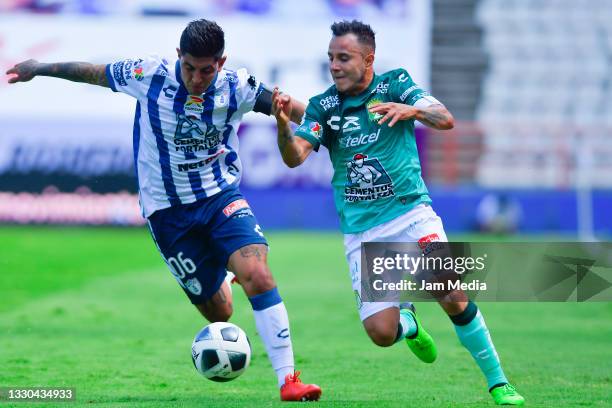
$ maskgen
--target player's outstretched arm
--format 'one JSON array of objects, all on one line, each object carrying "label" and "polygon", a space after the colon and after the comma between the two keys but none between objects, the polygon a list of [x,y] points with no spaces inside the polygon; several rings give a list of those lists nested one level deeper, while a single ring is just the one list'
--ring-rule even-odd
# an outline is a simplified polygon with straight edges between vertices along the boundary
[{"label": "player's outstretched arm", "polygon": [[[313,147],[309,142],[304,139],[295,136],[292,131],[289,122],[293,121],[294,115],[292,114],[293,106],[291,99],[285,95],[280,94],[276,87],[273,93],[273,111],[276,118],[278,131],[277,140],[278,146],[283,160],[287,166],[292,168],[301,165],[311,152]],[[304,110],[302,107],[302,116]]]},{"label": "player's outstretched arm", "polygon": [[37,76],[44,76],[55,77],[77,82],[82,82],[105,87],[109,86],[105,73],[106,65],[97,65],[85,62],[41,63],[35,60],[31,59],[17,64],[5,73],[13,76],[8,79],[8,83],[27,82]]},{"label": "player's outstretched arm", "polygon": [[440,130],[448,130],[454,128],[454,118],[444,105],[440,104],[435,104],[425,108],[419,109],[415,117],[420,122],[429,127]]},{"label": "player's outstretched arm", "polygon": [[377,123],[382,124],[389,121],[388,126],[391,127],[400,120],[416,119],[425,125],[432,128],[443,130],[452,129],[454,126],[454,118],[444,105],[440,104],[435,104],[425,108],[421,108],[400,103],[390,102],[377,104],[368,110],[373,113],[378,113],[384,116]]},{"label": "player's outstretched arm", "polygon": [[296,124],[300,124],[304,115],[306,109],[306,105],[303,103],[293,98],[290,99],[291,107],[291,113],[290,120]]}]

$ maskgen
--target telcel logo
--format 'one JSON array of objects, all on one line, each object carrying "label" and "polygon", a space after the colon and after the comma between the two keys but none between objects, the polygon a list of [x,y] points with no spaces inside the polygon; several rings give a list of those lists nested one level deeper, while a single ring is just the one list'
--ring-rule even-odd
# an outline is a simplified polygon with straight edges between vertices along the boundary
[{"label": "telcel logo", "polygon": [[378,140],[380,129],[378,131],[370,134],[362,134],[358,136],[352,137],[348,136],[343,139],[342,145],[346,148],[359,146],[367,144],[372,143]]}]

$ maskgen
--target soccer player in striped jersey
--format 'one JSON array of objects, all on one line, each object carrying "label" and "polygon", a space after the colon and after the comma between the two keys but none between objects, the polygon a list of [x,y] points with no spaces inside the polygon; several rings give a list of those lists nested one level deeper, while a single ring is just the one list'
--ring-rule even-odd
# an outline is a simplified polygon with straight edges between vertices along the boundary
[{"label": "soccer player in striped jersey", "polygon": [[[335,202],[344,238],[345,250],[361,319],[366,332],[376,345],[387,347],[405,338],[410,349],[424,362],[431,363],[436,359],[437,350],[431,337],[421,325],[412,305],[395,302],[376,302],[361,298],[361,243],[372,241],[418,242],[424,253],[437,247],[436,242],[447,241],[442,222],[430,206],[431,200],[422,177],[414,133],[415,120],[435,129],[451,129],[455,123],[452,115],[438,100],[414,83],[406,70],[396,69],[379,75],[374,73],[375,35],[370,26],[358,21],[345,21],[332,24],[333,35],[328,48],[330,71],[334,84],[323,93],[311,98],[300,126],[293,133],[288,123],[292,108],[276,92],[273,96],[278,128],[278,145],[284,161],[290,167],[296,167],[322,145],[327,147],[334,170],[332,181]],[[454,325],[457,336],[481,369],[495,403],[503,405],[524,405],[524,399],[509,383],[502,369],[499,358],[480,310],[461,291],[453,291],[448,297],[436,298]]]},{"label": "soccer player in striped jersey", "polygon": [[[188,24],[182,33],[176,59],[171,60],[155,56],[131,58],[100,66],[83,62],[41,63],[34,60],[25,61],[8,70],[10,83],[29,81],[36,76],[47,76],[102,86],[132,96],[137,100],[133,133],[133,144],[141,207],[155,242],[168,267],[191,301],[206,319],[212,322],[228,320],[233,312],[231,291],[225,279],[227,270],[233,271],[251,302],[257,327],[277,376],[282,401],[318,400],[322,391],[316,384],[303,384],[295,370],[288,315],[267,263],[267,242],[248,203],[238,189],[242,168],[238,152],[237,131],[244,113],[254,111],[268,115],[272,113],[272,92],[244,69],[233,71],[224,68],[224,31],[214,22],[202,19]],[[286,96],[281,96],[293,108],[292,121],[299,122],[304,111],[304,105]]]}]

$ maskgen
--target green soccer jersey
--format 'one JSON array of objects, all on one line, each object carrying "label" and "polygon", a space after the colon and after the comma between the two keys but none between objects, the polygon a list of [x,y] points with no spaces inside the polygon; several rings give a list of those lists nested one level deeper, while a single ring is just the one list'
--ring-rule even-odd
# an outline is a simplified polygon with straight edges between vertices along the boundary
[{"label": "green soccer jersey", "polygon": [[334,169],[332,183],[336,208],[340,218],[343,233],[354,233],[364,231],[399,216],[421,203],[431,203],[428,191],[422,178],[414,131],[414,120],[399,121],[392,127],[388,127],[388,121],[381,125],[377,123],[382,115],[369,113],[368,108],[383,102],[394,102],[412,105],[419,99],[430,94],[418,87],[404,69],[397,69],[380,75],[375,75],[369,87],[359,95],[349,96],[339,94],[335,86],[310,99],[302,124],[297,129],[295,134],[309,141],[317,152],[321,144],[328,149]]}]

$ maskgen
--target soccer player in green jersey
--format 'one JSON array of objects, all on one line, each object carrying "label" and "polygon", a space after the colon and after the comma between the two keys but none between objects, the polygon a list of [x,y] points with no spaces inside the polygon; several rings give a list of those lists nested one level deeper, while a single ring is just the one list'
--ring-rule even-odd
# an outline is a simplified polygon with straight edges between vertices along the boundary
[{"label": "soccer player in green jersey", "polygon": [[[291,106],[281,99],[277,90],[273,95],[278,129],[278,145],[284,161],[289,167],[296,167],[323,144],[327,148],[334,168],[332,181],[335,203],[344,235],[345,250],[362,322],[367,333],[375,344],[385,347],[405,339],[413,352],[424,362],[431,363],[437,358],[435,343],[418,320],[412,305],[396,302],[369,302],[361,300],[361,243],[371,241],[418,242],[422,248],[431,242],[447,241],[441,220],[430,206],[428,191],[422,178],[414,132],[415,120],[435,129],[451,129],[454,125],[454,119],[445,106],[414,83],[406,69],[396,69],[380,75],[374,73],[375,36],[370,26],[358,21],[342,21],[330,26],[333,33],[328,52],[330,70],[334,84],[323,93],[310,99],[302,122],[294,134],[290,128]],[[525,400],[509,383],[501,367],[499,358],[482,315],[477,306],[460,292],[458,296],[450,296],[437,300],[454,325],[459,340],[471,354],[486,378],[491,395],[497,404],[522,405]]]}]

